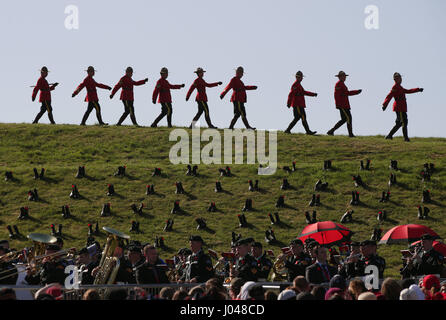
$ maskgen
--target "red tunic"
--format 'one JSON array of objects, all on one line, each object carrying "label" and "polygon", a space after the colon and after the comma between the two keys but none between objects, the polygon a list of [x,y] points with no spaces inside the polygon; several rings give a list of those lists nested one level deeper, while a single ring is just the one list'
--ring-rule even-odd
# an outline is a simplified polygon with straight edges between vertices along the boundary
[{"label": "red tunic", "polygon": [[158,96],[158,103],[171,103],[172,101],[171,95],[170,93],[170,89],[180,89],[182,85],[173,85],[169,83],[166,79],[162,78],[160,78],[157,82],[157,83],[153,92],[152,101],[155,102]]},{"label": "red tunic", "polygon": [[51,91],[55,89],[55,84],[50,87],[46,79],[42,77],[41,76],[38,80],[36,85],[33,90],[32,96],[32,100],[34,101],[39,90],[40,90],[39,101],[39,102],[50,101],[51,101]]},{"label": "red tunic", "polygon": [[218,85],[218,82],[212,83],[208,83],[203,79],[199,77],[193,82],[193,83],[189,89],[186,96],[187,101],[194,90],[195,89],[197,89],[196,101],[202,101],[206,102],[208,101],[206,93],[206,87],[214,87]]},{"label": "red tunic", "polygon": [[387,95],[383,104],[384,107],[387,107],[392,98],[394,98],[393,109],[394,112],[407,112],[407,106],[405,94],[415,93],[421,91],[420,88],[408,89],[403,88],[401,85],[395,84],[392,88],[389,94]]},{"label": "red tunic", "polygon": [[247,100],[246,90],[253,90],[257,89],[257,86],[245,86],[241,79],[235,76],[231,79],[230,83],[229,83],[221,94],[222,99],[231,88],[233,91],[230,102],[240,102],[245,103]]},{"label": "red tunic", "polygon": [[131,101],[135,100],[134,99],[133,87],[135,86],[139,86],[145,84],[145,80],[135,81],[130,77],[126,75],[125,74],[120,80],[114,87],[112,91],[111,95],[114,95],[121,87],[122,89],[120,97],[120,100]]},{"label": "red tunic", "polygon": [[344,82],[340,80],[336,83],[335,88],[334,96],[335,98],[335,102],[336,108],[346,109],[350,109],[349,98],[348,99],[349,96],[356,95],[360,93],[360,90],[355,90],[349,91]]},{"label": "red tunic", "polygon": [[87,91],[87,94],[85,100],[87,102],[95,102],[99,101],[96,88],[97,87],[104,89],[110,89],[112,88],[108,86],[100,83],[97,83],[91,76],[87,76],[74,92],[74,95],[76,95],[85,87]]},{"label": "red tunic", "polygon": [[305,99],[305,95],[308,96],[316,96],[317,94],[312,92],[306,91],[304,89],[300,83],[301,82],[295,81],[292,86],[290,92],[288,96],[287,106],[290,107],[301,107],[305,108],[306,106]]}]

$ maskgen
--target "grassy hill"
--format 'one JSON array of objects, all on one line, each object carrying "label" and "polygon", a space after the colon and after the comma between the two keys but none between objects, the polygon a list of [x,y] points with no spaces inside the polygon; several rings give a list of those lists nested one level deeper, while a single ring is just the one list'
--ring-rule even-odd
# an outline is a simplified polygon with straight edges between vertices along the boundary
[{"label": "grassy hill", "polygon": [[[188,235],[198,233],[203,237],[208,247],[220,252],[228,249],[232,230],[253,237],[278,253],[280,245],[285,245],[306,226],[304,214],[312,195],[315,182],[320,178],[329,183],[329,190],[320,193],[322,205],[316,208],[319,221],[328,220],[338,221],[343,213],[348,209],[351,191],[355,189],[351,176],[359,172],[359,160],[371,159],[371,171],[360,171],[367,188],[358,188],[364,205],[354,208],[354,223],[346,224],[354,233],[353,240],[363,240],[370,237],[373,229],[378,223],[376,218],[378,210],[387,209],[389,219],[381,225],[384,232],[397,224],[418,223],[416,206],[420,205],[423,186],[430,190],[434,203],[429,205],[431,218],[420,223],[431,227],[442,236],[446,235],[443,209],[446,204],[446,186],[444,180],[446,173],[446,140],[437,138],[414,138],[411,143],[404,143],[400,137],[388,142],[381,136],[350,139],[344,136],[314,136],[278,134],[278,156],[279,168],[297,161],[297,171],[289,174],[280,169],[273,176],[257,176],[257,165],[230,165],[234,176],[220,178],[218,168],[224,165],[199,165],[199,177],[185,176],[186,165],[172,165],[168,158],[170,147],[176,142],[169,142],[169,128],[103,127],[95,126],[0,124],[0,239],[9,237],[5,226],[17,224],[23,236],[33,232],[50,233],[50,224],[62,223],[66,247],[80,247],[85,245],[89,223],[112,227],[127,233],[132,220],[140,221],[142,234],[131,234],[132,240],[153,241],[155,236],[164,236],[168,249],[161,252],[161,257],[168,258],[181,247],[188,246]],[[267,213],[276,211],[275,202],[282,193],[290,207],[278,210],[285,226],[273,228],[280,243],[277,247],[269,247],[264,241],[264,231],[271,225]],[[387,261],[386,276],[397,276],[401,263],[399,251],[405,246],[379,246],[378,251]],[[390,159],[396,159],[401,170],[396,173],[399,185],[391,188],[391,202],[382,204],[378,202],[382,191],[387,190]],[[245,213],[251,228],[239,229],[237,216],[248,197],[252,199],[255,211]],[[424,162],[433,162],[437,169],[430,182],[422,184],[419,174]],[[22,221],[17,219],[20,206],[29,206],[32,220]],[[258,179],[263,192],[248,192],[248,179]],[[41,201],[32,203],[27,200],[27,191],[37,187]],[[143,216],[135,216],[129,206],[141,202],[146,206]],[[33,167],[46,169],[46,181],[34,180]],[[112,216],[101,218],[100,213],[103,203],[111,202]],[[62,219],[60,207],[66,203],[70,206],[73,219]],[[170,211],[175,200],[179,200],[185,213],[173,216]],[[196,231],[196,217],[206,218],[208,231]],[[119,165],[126,165],[128,176],[120,178],[112,176]],[[73,200],[69,198],[72,184],[76,184],[83,199]],[[85,165],[88,179],[74,179],[79,165]],[[164,221],[174,217],[174,232],[163,232]],[[181,181],[188,195],[175,195],[175,181]],[[12,246],[20,248],[31,245],[28,239],[12,240]],[[287,177],[294,190],[281,191],[280,186],[283,177]],[[332,159],[334,171],[322,171],[324,159]],[[106,193],[108,183],[114,184],[118,196],[108,197]],[[214,193],[215,180],[220,180],[227,193]],[[4,181],[3,175],[6,170],[11,170],[18,181]],[[145,196],[146,184],[154,184],[157,195]],[[215,201],[219,211],[211,214],[206,210],[210,201]],[[163,177],[151,177],[154,167],[162,167]],[[104,243],[105,233],[97,239]]]}]

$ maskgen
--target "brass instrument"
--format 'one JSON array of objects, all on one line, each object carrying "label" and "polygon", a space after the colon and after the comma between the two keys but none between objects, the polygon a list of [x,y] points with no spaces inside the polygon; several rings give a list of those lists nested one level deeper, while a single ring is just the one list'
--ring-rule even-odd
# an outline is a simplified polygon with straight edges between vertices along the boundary
[{"label": "brass instrument", "polygon": [[[27,256],[28,261],[25,265],[30,269],[32,273],[36,273],[38,271],[37,268],[41,267],[37,262],[42,259],[48,256],[55,255],[56,253],[49,255],[45,255],[46,248],[47,244],[52,244],[56,242],[57,238],[53,236],[44,234],[36,233],[32,233],[27,236],[28,239],[32,240],[34,245],[33,247]],[[19,272],[17,271],[13,273],[7,274],[9,271],[5,270],[0,273],[0,281],[10,277],[17,276]],[[21,254],[23,252],[16,252]],[[59,254],[61,253],[57,252]]]},{"label": "brass instrument", "polygon": [[273,265],[272,270],[271,281],[286,281],[287,279],[288,274],[288,270],[285,266],[285,261],[284,256],[283,254],[278,256]]},{"label": "brass instrument", "polygon": [[100,262],[98,266],[99,269],[96,275],[95,274],[94,284],[113,284],[116,278],[119,269],[120,263],[118,258],[113,256],[115,250],[119,243],[119,238],[126,239],[130,239],[130,236],[123,233],[114,229],[107,227],[102,227],[108,234],[107,240],[102,255]]},{"label": "brass instrument", "polygon": [[22,251],[12,251],[8,253],[1,256],[0,257],[0,262],[9,262],[9,261],[17,259],[22,253]]},{"label": "brass instrument", "polygon": [[228,262],[229,266],[229,277],[227,277],[224,279],[224,283],[227,284],[231,283],[232,279],[234,278],[232,274],[234,266],[233,262],[229,260]]}]

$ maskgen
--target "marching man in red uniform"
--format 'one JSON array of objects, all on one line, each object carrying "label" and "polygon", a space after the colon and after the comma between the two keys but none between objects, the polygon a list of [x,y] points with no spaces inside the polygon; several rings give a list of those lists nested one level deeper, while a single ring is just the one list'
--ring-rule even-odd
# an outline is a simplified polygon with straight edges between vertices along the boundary
[{"label": "marching man in red uniform", "polygon": [[392,139],[394,134],[402,127],[404,138],[405,141],[409,142],[410,140],[408,136],[407,128],[408,120],[407,115],[407,111],[406,94],[409,94],[419,92],[423,92],[423,88],[406,89],[401,86],[402,81],[402,77],[399,73],[395,72],[393,76],[395,83],[390,92],[386,97],[382,107],[384,112],[392,98],[394,97],[393,110],[396,114],[396,123],[395,125],[386,137],[386,139]]},{"label": "marching man in red uniform", "polygon": [[317,93],[305,91],[301,84],[301,82],[304,76],[302,72],[298,71],[296,74],[296,80],[293,84],[290,92],[288,96],[287,106],[288,108],[293,107],[294,118],[287,128],[284,132],[287,133],[291,133],[291,130],[300,119],[302,119],[302,124],[305,130],[307,135],[314,135],[317,131],[310,131],[306,118],[305,108],[306,108],[305,100],[305,96],[317,96]]},{"label": "marching man in red uniform", "polygon": [[188,101],[194,89],[197,89],[196,101],[198,105],[198,111],[192,121],[190,128],[192,128],[194,122],[198,121],[204,111],[206,121],[210,129],[211,128],[218,128],[213,126],[209,115],[209,109],[207,103],[206,87],[214,87],[222,84],[222,82],[208,83],[203,79],[204,74],[206,71],[201,68],[196,68],[198,69],[193,72],[197,74],[197,79],[193,83],[189,89],[186,96],[186,101]]},{"label": "marching man in red uniform", "polygon": [[37,124],[39,120],[45,112],[48,112],[48,117],[52,125],[56,123],[53,118],[51,102],[51,91],[54,90],[58,83],[55,83],[50,86],[47,81],[46,78],[48,74],[48,70],[46,66],[41,68],[41,76],[38,80],[36,85],[33,90],[32,97],[32,101],[35,101],[36,95],[40,90],[39,102],[42,103],[40,111],[36,116],[35,121],[34,119],[33,124]]},{"label": "marching man in red uniform", "polygon": [[88,75],[72,94],[73,99],[85,86],[87,91],[87,95],[84,101],[88,102],[88,107],[83,117],[82,121],[80,125],[85,125],[86,122],[92,110],[95,109],[97,118],[100,125],[109,125],[103,122],[102,119],[100,106],[98,102],[99,101],[96,88],[97,87],[104,89],[111,90],[111,87],[97,82],[93,79],[95,72],[95,67],[89,66],[87,70]]},{"label": "marching man in red uniform", "polygon": [[228,129],[233,129],[235,124],[240,116],[247,129],[257,129],[250,126],[246,117],[246,112],[244,104],[246,103],[247,99],[246,90],[256,90],[258,86],[245,86],[241,79],[243,77],[244,71],[243,67],[239,66],[236,70],[236,75],[231,80],[222,93],[221,93],[220,97],[222,100],[229,90],[232,89],[233,91],[231,98],[231,102],[233,102],[234,108],[234,116]]},{"label": "marching man in red uniform", "polygon": [[167,122],[170,129],[172,126],[172,100],[170,92],[170,89],[179,89],[184,87],[184,84],[178,85],[174,85],[170,84],[167,80],[168,74],[168,68],[163,67],[160,72],[161,77],[158,81],[153,92],[152,100],[153,104],[156,104],[156,100],[158,96],[158,103],[160,103],[162,108],[161,113],[154,121],[150,127],[157,127],[158,122],[166,116],[167,116]]},{"label": "marching man in red uniform", "polygon": [[355,137],[353,133],[352,126],[352,118],[350,110],[349,96],[360,94],[363,90],[355,90],[349,91],[347,87],[344,82],[345,82],[347,76],[344,71],[340,71],[336,77],[340,78],[339,79],[335,86],[335,91],[334,93],[336,108],[340,110],[341,120],[337,122],[333,128],[326,133],[329,135],[334,135],[334,131],[341,127],[345,123],[347,123],[348,133],[349,131],[349,137]]},{"label": "marching man in red uniform", "polygon": [[126,70],[126,74],[120,79],[111,92],[110,99],[112,99],[116,92],[120,89],[122,89],[120,97],[124,105],[124,112],[117,124],[119,127],[126,118],[130,114],[131,122],[136,126],[138,126],[136,119],[134,108],[134,98],[133,87],[143,85],[148,81],[148,78],[139,81],[135,81],[132,79],[133,71],[132,67],[128,67]]}]

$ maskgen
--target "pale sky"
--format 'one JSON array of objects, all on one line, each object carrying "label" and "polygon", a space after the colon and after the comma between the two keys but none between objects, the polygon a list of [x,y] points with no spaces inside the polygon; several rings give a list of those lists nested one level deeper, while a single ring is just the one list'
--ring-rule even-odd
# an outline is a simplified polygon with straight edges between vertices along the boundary
[{"label": "pale sky", "polygon": [[[70,95],[86,75],[85,69],[92,64],[97,70],[95,80],[114,87],[128,65],[134,68],[134,80],[150,78],[145,86],[135,88],[135,106],[138,123],[148,126],[160,112],[160,106],[151,104],[151,95],[162,66],[170,68],[169,81],[174,84],[186,83],[186,88],[173,91],[173,124],[187,127],[198,109],[194,100],[185,101],[186,91],[195,78],[194,70],[199,66],[207,70],[205,78],[208,82],[223,81],[223,86],[207,89],[211,118],[217,127],[227,127],[234,114],[229,93],[222,102],[218,96],[234,74],[234,69],[240,65],[245,67],[244,84],[258,86],[258,91],[248,91],[247,115],[251,125],[261,129],[285,129],[292,118],[292,110],[286,108],[287,96],[297,70],[302,70],[306,76],[302,84],[306,90],[317,92],[319,97],[307,97],[307,117],[311,129],[323,134],[339,120],[339,112],[335,109],[333,94],[337,71],[344,70],[350,75],[346,83],[349,89],[363,89],[362,95],[351,97],[354,132],[358,135],[387,134],[394,124],[395,116],[390,107],[383,113],[381,104],[393,85],[392,75],[396,70],[402,74],[404,88],[423,87],[426,91],[408,96],[409,136],[446,137],[444,104],[446,53],[446,0],[416,0],[318,0],[312,1],[290,0],[270,1],[258,0],[122,1],[50,0],[30,1],[16,0],[2,3],[0,14],[0,32],[3,45],[2,50],[0,87],[2,92],[2,114],[0,122],[32,122],[40,107],[40,103],[31,101],[32,86],[37,82],[40,68],[45,64],[50,70],[48,82],[60,82],[59,87],[52,93],[55,122],[79,124],[86,107],[85,90],[73,100]],[[104,121],[115,124],[124,110],[118,94],[110,101],[108,91],[98,89]],[[364,25],[367,14],[363,12],[367,5],[376,5],[379,10],[379,30],[367,30]],[[79,30],[65,29],[65,8],[75,4],[79,10]],[[92,124],[97,122],[93,111],[88,122]],[[293,131],[304,132],[299,122]],[[40,122],[49,123],[45,114]],[[236,127],[244,127],[240,119]],[[337,132],[345,134],[345,127]]]}]

